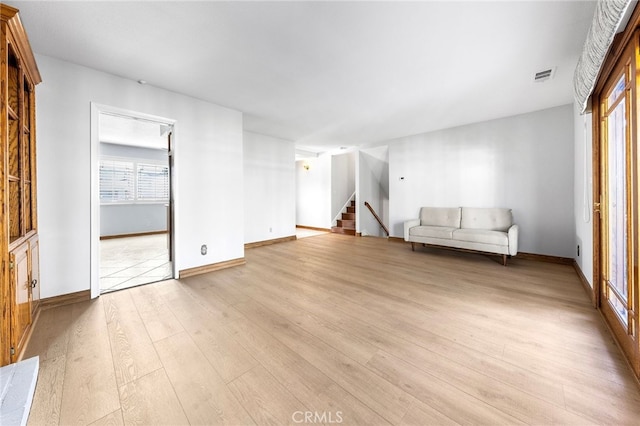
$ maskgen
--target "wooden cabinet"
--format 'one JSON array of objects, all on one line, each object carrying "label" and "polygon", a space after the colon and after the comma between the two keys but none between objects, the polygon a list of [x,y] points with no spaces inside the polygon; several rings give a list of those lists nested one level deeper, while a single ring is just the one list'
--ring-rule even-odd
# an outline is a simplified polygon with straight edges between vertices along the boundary
[{"label": "wooden cabinet", "polygon": [[39,265],[39,242],[37,233],[36,190],[35,87],[41,78],[25,32],[16,9],[0,3],[0,114],[2,118],[0,125],[0,205],[0,261],[0,366],[17,361],[23,349],[37,310],[37,302],[40,298]]},{"label": "wooden cabinet", "polygon": [[24,345],[28,330],[31,324],[32,314],[31,310],[32,306],[31,286],[29,280],[29,251],[27,243],[14,250],[10,254],[10,281],[15,300],[12,316],[12,346],[14,350],[11,361],[14,361],[19,351]]}]

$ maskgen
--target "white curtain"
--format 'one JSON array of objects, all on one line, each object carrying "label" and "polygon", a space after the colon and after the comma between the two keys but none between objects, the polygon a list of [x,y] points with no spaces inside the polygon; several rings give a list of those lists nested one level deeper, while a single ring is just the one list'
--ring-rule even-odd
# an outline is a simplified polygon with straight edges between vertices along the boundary
[{"label": "white curtain", "polygon": [[597,77],[613,39],[630,4],[635,2],[631,0],[598,0],[594,14],[593,20],[574,74],[574,96],[582,114],[586,110],[587,102],[594,88]]}]

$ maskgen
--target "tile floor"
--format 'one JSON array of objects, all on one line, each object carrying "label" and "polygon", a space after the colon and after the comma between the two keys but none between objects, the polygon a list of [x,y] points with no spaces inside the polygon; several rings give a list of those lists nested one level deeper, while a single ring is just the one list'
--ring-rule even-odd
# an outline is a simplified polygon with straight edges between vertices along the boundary
[{"label": "tile floor", "polygon": [[298,239],[303,238],[315,236],[319,235],[323,235],[328,233],[330,232],[324,231],[320,231],[316,230],[297,227],[296,230],[296,236]]},{"label": "tile floor", "polygon": [[[172,265],[168,258],[166,234],[100,240],[101,259],[100,264],[100,283],[101,293],[122,289],[172,278]],[[296,238],[303,238],[326,234],[326,231],[320,231],[303,228],[296,228]]]},{"label": "tile floor", "polygon": [[153,235],[100,240],[100,285],[101,293],[107,292],[172,278],[173,274],[167,246],[167,234]]}]

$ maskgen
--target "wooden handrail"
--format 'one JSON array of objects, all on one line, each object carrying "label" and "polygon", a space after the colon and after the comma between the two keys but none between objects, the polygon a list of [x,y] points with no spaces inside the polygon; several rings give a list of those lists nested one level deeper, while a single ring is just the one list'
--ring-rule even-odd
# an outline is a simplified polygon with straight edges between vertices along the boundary
[{"label": "wooden handrail", "polygon": [[383,229],[388,237],[389,235],[389,231],[380,218],[369,203],[366,201],[365,200],[364,204],[370,211],[373,215],[379,224]]}]

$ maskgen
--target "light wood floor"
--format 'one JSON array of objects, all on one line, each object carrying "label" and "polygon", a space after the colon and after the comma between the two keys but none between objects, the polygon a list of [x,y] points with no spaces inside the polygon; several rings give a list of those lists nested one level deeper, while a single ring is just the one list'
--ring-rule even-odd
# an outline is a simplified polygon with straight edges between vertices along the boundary
[{"label": "light wood floor", "polygon": [[572,267],[513,258],[505,269],[497,258],[429,249],[412,250],[407,245],[378,239],[330,234],[246,250],[247,265],[179,281],[169,281],[107,294],[93,301],[43,311],[26,354],[41,356],[40,375],[29,424],[295,424],[307,420],[329,424],[498,424],[637,425],[640,417],[640,393],[620,353],[596,311],[592,309]]}]

